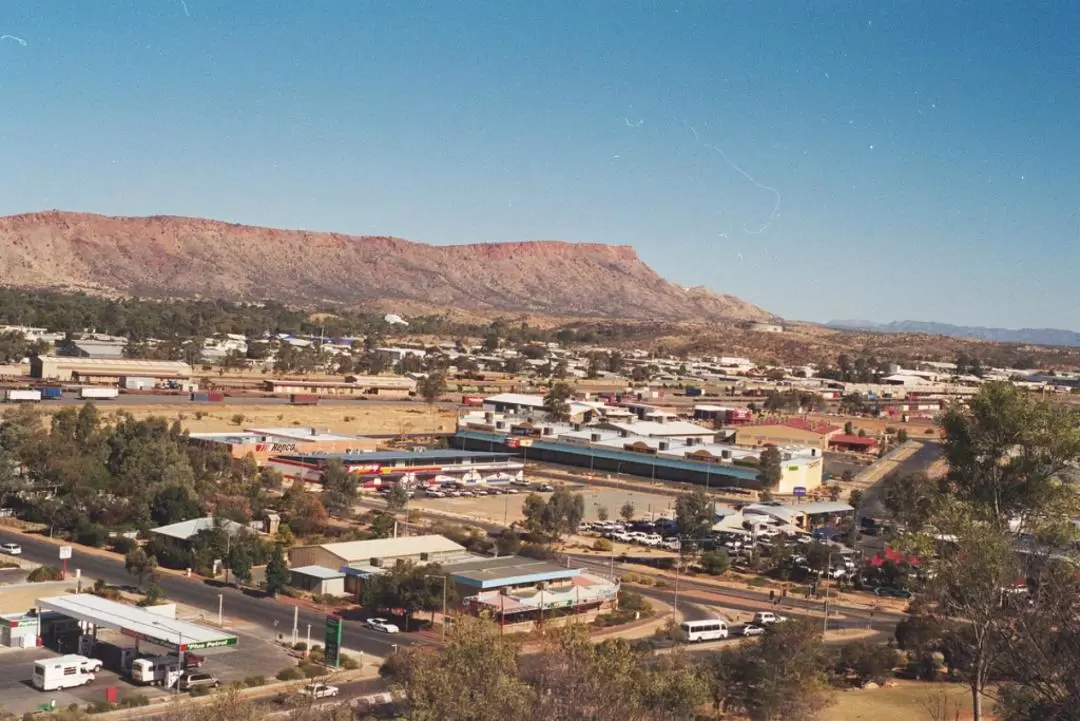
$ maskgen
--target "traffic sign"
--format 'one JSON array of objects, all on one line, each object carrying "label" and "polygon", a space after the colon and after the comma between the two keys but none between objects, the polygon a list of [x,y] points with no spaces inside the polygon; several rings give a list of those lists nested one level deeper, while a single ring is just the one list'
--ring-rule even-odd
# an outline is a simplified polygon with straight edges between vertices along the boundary
[{"label": "traffic sign", "polygon": [[797,486],[792,489],[793,496],[800,498],[806,496],[807,490],[805,487]]},{"label": "traffic sign", "polygon": [[59,546],[59,560],[69,560],[72,556],[72,546]]}]

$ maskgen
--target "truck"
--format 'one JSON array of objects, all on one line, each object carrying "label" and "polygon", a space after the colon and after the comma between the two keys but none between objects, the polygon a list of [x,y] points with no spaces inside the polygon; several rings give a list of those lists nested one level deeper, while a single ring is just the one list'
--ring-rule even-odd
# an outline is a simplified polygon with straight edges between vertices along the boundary
[{"label": "truck", "polygon": [[38,389],[40,390],[42,399],[47,400],[54,400],[62,398],[63,388],[60,386],[49,386]]},{"label": "truck", "polygon": [[190,400],[194,402],[223,402],[225,398],[225,395],[223,391],[195,391],[190,394]]},{"label": "truck", "polygon": [[290,394],[290,404],[295,405],[317,405],[319,402],[319,396],[315,394]]},{"label": "truck", "polygon": [[42,691],[52,691],[82,686],[91,682],[95,679],[95,674],[89,670],[86,657],[78,655],[66,655],[57,658],[45,659],[35,662],[34,667],[32,681],[33,686]]},{"label": "truck", "polygon": [[135,659],[132,663],[130,674],[133,682],[143,685],[155,685],[171,687],[176,683],[180,675],[179,660],[176,656],[158,656]]},{"label": "truck", "polygon": [[119,394],[118,388],[113,387],[82,387],[79,391],[79,398],[83,399],[104,400],[117,398]]},{"label": "truck", "polygon": [[5,392],[5,397],[8,402],[39,402],[42,396],[40,390],[16,389],[10,389]]}]

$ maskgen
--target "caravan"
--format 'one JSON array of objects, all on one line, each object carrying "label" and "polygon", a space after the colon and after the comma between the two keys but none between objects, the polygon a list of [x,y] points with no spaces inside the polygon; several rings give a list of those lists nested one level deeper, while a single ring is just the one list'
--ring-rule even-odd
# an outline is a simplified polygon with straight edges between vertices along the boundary
[{"label": "caravan", "polygon": [[180,675],[179,660],[176,656],[161,656],[157,657],[135,659],[132,663],[130,674],[133,682],[144,685],[157,685],[171,687],[176,683]]},{"label": "caravan", "polygon": [[51,691],[82,686],[93,681],[96,675],[88,669],[99,666],[87,664],[91,660],[79,655],[66,655],[57,658],[45,659],[35,663],[32,679],[33,687],[43,691]]}]

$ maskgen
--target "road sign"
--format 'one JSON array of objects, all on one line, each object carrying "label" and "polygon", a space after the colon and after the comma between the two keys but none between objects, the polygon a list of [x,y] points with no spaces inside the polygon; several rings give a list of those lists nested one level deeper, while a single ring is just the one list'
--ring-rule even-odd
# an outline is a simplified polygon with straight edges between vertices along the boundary
[{"label": "road sign", "polygon": [[806,496],[807,490],[805,487],[797,486],[792,489],[793,496],[800,498]]},{"label": "road sign", "polygon": [[59,546],[59,560],[69,560],[72,556],[72,546]]},{"label": "road sign", "polygon": [[339,667],[343,628],[343,623],[340,617],[333,615],[327,615],[325,623],[324,646],[324,656],[326,664],[335,668]]}]

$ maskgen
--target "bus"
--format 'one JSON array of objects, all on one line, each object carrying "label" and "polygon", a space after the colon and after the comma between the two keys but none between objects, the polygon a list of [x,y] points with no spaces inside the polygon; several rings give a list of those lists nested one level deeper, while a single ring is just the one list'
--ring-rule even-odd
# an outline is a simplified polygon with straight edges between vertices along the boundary
[{"label": "bus", "polygon": [[695,642],[717,640],[728,638],[728,627],[725,621],[714,619],[709,619],[707,620],[685,621],[679,626],[685,634],[688,642]]}]

